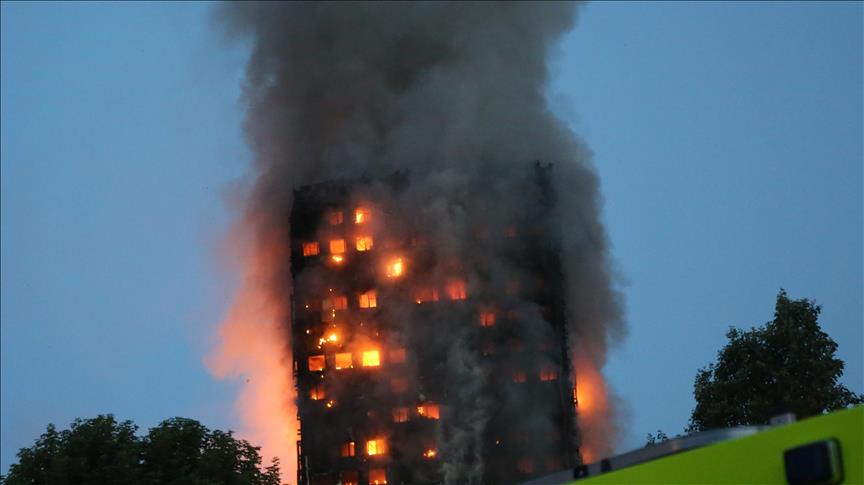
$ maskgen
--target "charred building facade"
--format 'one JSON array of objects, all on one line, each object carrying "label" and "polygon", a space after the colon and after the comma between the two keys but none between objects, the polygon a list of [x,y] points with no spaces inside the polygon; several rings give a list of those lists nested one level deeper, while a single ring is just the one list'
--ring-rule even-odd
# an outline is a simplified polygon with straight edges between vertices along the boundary
[{"label": "charred building facade", "polygon": [[290,223],[292,246],[292,342],[301,436],[298,445],[298,484],[374,484],[473,483],[508,484],[574,466],[578,456],[571,363],[568,357],[558,218],[552,182],[553,166],[539,164],[484,176],[417,177],[401,172],[386,178],[326,182],[296,189]]}]

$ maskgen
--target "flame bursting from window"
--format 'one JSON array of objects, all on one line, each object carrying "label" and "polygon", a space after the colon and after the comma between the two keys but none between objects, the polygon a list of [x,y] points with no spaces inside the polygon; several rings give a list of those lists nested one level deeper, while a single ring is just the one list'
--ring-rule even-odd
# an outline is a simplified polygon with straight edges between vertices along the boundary
[{"label": "flame bursting from window", "polygon": [[402,276],[404,272],[404,263],[402,257],[394,258],[387,262],[386,271],[386,276],[389,278],[398,278]]},{"label": "flame bursting from window", "polygon": [[362,367],[376,367],[380,366],[380,356],[379,351],[375,350],[371,350],[367,351],[362,351]]},{"label": "flame bursting from window", "polygon": [[[212,375],[219,379],[230,379],[240,383],[240,392],[235,404],[241,423],[238,436],[260,446],[264,466],[269,465],[271,458],[279,457],[283,482],[296,476],[296,455],[295,444],[298,428],[292,367],[288,363],[292,362],[291,349],[285,340],[282,324],[287,317],[287,310],[272,294],[266,284],[270,279],[270,273],[279,261],[284,261],[283,245],[273,241],[271,245],[259,244],[256,252],[247,251],[240,257],[231,254],[233,262],[239,259],[246,263],[241,286],[218,330],[218,346],[205,357],[205,364]],[[231,239],[231,243],[243,243],[242,235],[251,233],[248,227],[236,227]],[[232,248],[243,247],[243,244],[233,244]],[[313,398],[323,398],[323,389],[320,396],[316,394]]]},{"label": "flame bursting from window", "polygon": [[354,220],[355,224],[363,224],[368,222],[371,218],[371,213],[368,208],[358,207],[354,212]]}]

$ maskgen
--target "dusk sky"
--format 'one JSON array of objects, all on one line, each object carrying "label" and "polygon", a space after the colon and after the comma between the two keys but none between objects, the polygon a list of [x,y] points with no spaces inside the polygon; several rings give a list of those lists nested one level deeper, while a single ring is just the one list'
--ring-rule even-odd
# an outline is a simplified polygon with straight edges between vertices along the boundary
[{"label": "dusk sky", "polygon": [[[111,413],[147,428],[170,416],[192,417],[212,428],[238,429],[233,408],[238,381],[216,381],[202,363],[240,277],[225,248],[225,234],[237,214],[239,190],[250,170],[251,154],[242,135],[243,109],[239,97],[247,49],[226,41],[212,22],[210,3],[42,3],[2,2],[0,30],[0,115],[2,174],[0,319],[0,473],[7,471],[19,447],[30,446],[50,421],[64,428],[75,418]],[[730,325],[748,328],[771,320],[777,291],[784,287],[792,298],[812,298],[823,307],[821,327],[839,343],[838,357],[847,362],[843,383],[855,392],[864,392],[864,212],[863,3],[603,3],[584,5],[576,28],[564,39],[551,65],[550,105],[592,148],[605,202],[603,215],[626,304],[629,335],[614,351],[605,372],[623,407],[619,453],[643,445],[648,432],[681,433],[693,407],[693,380],[697,370],[713,361]]]}]

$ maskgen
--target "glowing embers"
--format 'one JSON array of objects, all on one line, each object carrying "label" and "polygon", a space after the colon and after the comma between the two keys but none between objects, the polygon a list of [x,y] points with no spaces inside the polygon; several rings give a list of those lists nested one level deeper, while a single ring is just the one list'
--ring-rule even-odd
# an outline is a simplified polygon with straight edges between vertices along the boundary
[{"label": "glowing embers", "polygon": [[487,309],[485,310],[481,310],[479,319],[481,327],[490,327],[495,325],[496,321],[496,312],[492,310]]},{"label": "glowing embers", "polygon": [[450,300],[465,300],[467,297],[467,290],[465,281],[460,279],[453,279],[448,281],[445,289],[447,295]]},{"label": "glowing embers", "polygon": [[353,366],[352,354],[348,352],[344,353],[336,353],[334,359],[334,367],[338,370],[352,368]]},{"label": "glowing embers", "polygon": [[304,303],[304,309],[310,311],[320,311],[322,302],[318,299],[312,298],[308,298]]},{"label": "glowing embers", "polygon": [[334,239],[329,241],[329,247],[331,255],[331,260],[336,263],[342,263],[344,260],[344,254],[346,249],[345,240],[343,239]]},{"label": "glowing embers", "polygon": [[383,438],[376,438],[367,441],[366,446],[367,456],[379,456],[383,455],[387,453],[387,441]]},{"label": "glowing embers", "polygon": [[325,367],[325,355],[314,355],[308,357],[308,367],[309,371],[323,371]]},{"label": "glowing embers", "polygon": [[317,347],[320,349],[325,345],[330,344],[336,344],[339,340],[339,335],[335,332],[331,331],[331,332],[319,338]]},{"label": "glowing embers", "polygon": [[430,403],[426,403],[421,405],[416,408],[418,415],[428,419],[436,420],[440,419],[440,405]]},{"label": "glowing embers", "polygon": [[343,457],[351,457],[355,456],[355,442],[352,441],[344,443],[340,446],[340,455]]},{"label": "glowing embers", "polygon": [[386,471],[383,469],[377,468],[375,469],[369,469],[369,485],[387,485]]},{"label": "glowing embers", "polygon": [[362,352],[361,365],[364,367],[380,367],[380,354],[378,350],[370,350]]},{"label": "glowing embers", "polygon": [[361,252],[368,251],[373,249],[373,238],[370,236],[360,236],[355,239],[355,244],[356,250]]},{"label": "glowing embers", "polygon": [[368,223],[371,219],[371,212],[368,208],[362,207],[357,207],[354,212],[354,220],[355,224],[363,224]]},{"label": "glowing embers", "polygon": [[302,244],[303,255],[305,257],[318,255],[320,252],[320,247],[318,242],[308,242]]},{"label": "glowing embers", "polygon": [[358,298],[358,304],[361,309],[377,308],[377,294],[376,290],[369,290],[365,292],[360,294]]},{"label": "glowing embers", "polygon": [[429,459],[434,459],[437,455],[437,451],[434,449],[428,449],[424,451],[423,456],[424,458]]},{"label": "glowing embers", "polygon": [[552,381],[556,380],[558,376],[557,370],[553,367],[549,366],[544,366],[546,367],[541,368],[539,376],[540,380],[545,382]]},{"label": "glowing embers", "polygon": [[385,269],[385,273],[387,278],[398,278],[404,275],[405,269],[405,263],[402,257],[396,257],[387,261]]},{"label": "glowing embers", "polygon": [[439,301],[439,292],[437,288],[430,288],[421,288],[416,290],[414,296],[414,300],[416,304],[420,304]]}]

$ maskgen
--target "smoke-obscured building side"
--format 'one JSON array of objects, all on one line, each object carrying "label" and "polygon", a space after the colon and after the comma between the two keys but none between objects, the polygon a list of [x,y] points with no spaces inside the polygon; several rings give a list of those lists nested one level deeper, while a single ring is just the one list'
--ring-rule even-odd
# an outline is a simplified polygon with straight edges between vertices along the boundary
[{"label": "smoke-obscured building side", "polygon": [[298,446],[298,484],[511,483],[573,466],[577,455],[570,359],[567,354],[563,279],[560,257],[560,229],[554,192],[551,188],[552,166],[536,166],[458,178],[445,198],[430,192],[440,182],[430,183],[419,175],[398,173],[386,178],[326,182],[296,189],[290,221],[293,283],[291,328],[300,431]]}]

